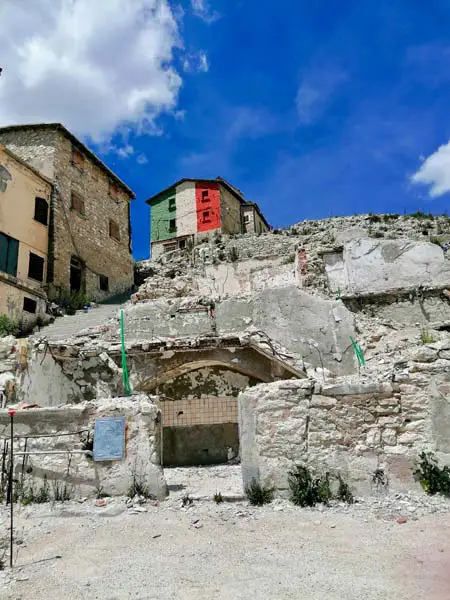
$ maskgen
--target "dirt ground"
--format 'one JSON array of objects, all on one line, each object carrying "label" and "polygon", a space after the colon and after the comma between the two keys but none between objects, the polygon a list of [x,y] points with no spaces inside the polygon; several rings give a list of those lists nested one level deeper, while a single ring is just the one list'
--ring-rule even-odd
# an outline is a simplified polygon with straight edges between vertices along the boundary
[{"label": "dirt ground", "polygon": [[[239,484],[234,469],[229,471],[231,479],[217,483],[216,473],[202,485],[200,472],[192,474],[192,483],[183,483],[186,473],[173,471],[168,477],[172,492],[167,502],[127,505],[126,499],[108,499],[104,507],[96,507],[93,499],[57,504],[36,505],[18,508],[16,532],[20,542],[16,547],[15,568],[0,573],[0,599],[76,600],[81,599],[118,600],[131,599],[236,600],[252,598],[278,600],[298,599],[319,600],[450,600],[450,503],[438,500],[429,506],[427,498],[407,499],[398,495],[374,501],[362,501],[352,506],[336,505],[330,508],[299,509],[283,499],[261,508],[249,506],[244,500],[215,504],[210,498],[194,500],[191,505],[182,508],[182,497],[189,493],[194,499],[196,489],[200,498],[221,485],[229,489],[231,499]],[[7,510],[3,506],[1,514],[3,532],[7,531]]]}]

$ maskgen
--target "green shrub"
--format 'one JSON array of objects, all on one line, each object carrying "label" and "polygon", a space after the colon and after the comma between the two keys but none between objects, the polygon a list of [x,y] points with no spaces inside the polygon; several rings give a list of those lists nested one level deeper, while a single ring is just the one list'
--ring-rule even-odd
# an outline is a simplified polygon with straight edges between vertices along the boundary
[{"label": "green shrub", "polygon": [[221,493],[222,492],[218,492],[214,494],[214,500],[216,503],[217,504],[223,503],[224,501],[223,497]]},{"label": "green shrub", "polygon": [[440,237],[432,236],[431,236],[429,241],[432,243],[437,245],[441,247],[441,242],[439,238]]},{"label": "green shrub", "polygon": [[377,223],[381,221],[382,217],[379,215],[371,213],[369,213],[369,222],[372,223]]},{"label": "green shrub", "polygon": [[434,339],[427,328],[423,325],[420,329],[420,338],[423,344],[433,343]]},{"label": "green shrub", "polygon": [[354,498],[349,486],[347,482],[345,482],[340,474],[338,474],[338,492],[337,490],[336,498],[343,502],[350,504],[354,503]]},{"label": "green shrub", "polygon": [[255,480],[253,480],[251,484],[245,489],[245,493],[247,498],[251,505],[260,506],[271,503],[275,494],[275,489],[264,486]]},{"label": "green shrub", "polygon": [[421,452],[420,459],[414,472],[414,478],[420,483],[427,494],[432,495],[439,493],[446,496],[450,496],[450,468],[447,466],[440,468],[435,457],[432,453]]},{"label": "green shrub", "polygon": [[46,475],[44,475],[43,483],[36,494],[33,493],[33,502],[38,503],[45,503],[50,502],[50,487]]},{"label": "green shrub", "polygon": [[142,477],[140,477],[134,472],[132,476],[132,481],[128,489],[127,496],[132,499],[136,496],[141,496],[145,498],[150,498],[151,496],[149,489],[146,483]]},{"label": "green shrub", "polygon": [[328,472],[324,476],[314,477],[308,468],[297,464],[288,474],[288,481],[290,489],[292,502],[297,505],[302,507],[309,506],[314,506],[318,503],[328,504],[332,498],[332,494],[330,486],[330,477]]},{"label": "green shrub", "polygon": [[412,213],[408,216],[421,220],[434,220],[434,215],[433,215],[430,213],[423,213],[425,212],[419,210],[414,213]]},{"label": "green shrub", "polygon": [[328,505],[333,498],[346,502],[350,504],[354,502],[354,498],[349,486],[344,480],[340,474],[337,475],[338,487],[336,494],[334,496],[330,484],[331,475],[327,472],[324,475],[314,476],[308,467],[300,465],[296,465],[288,474],[288,480],[290,491],[290,498],[293,503],[299,506],[306,507],[312,507],[318,504],[323,504]]},{"label": "green shrub", "polygon": [[91,300],[87,294],[83,292],[79,292],[69,293],[65,290],[62,290],[59,295],[58,302],[65,310],[66,314],[71,315],[75,314],[76,310],[82,309],[90,304]]},{"label": "green shrub", "polygon": [[0,314],[0,337],[4,337],[10,335],[14,335],[12,336],[18,335],[19,331],[19,327],[17,323],[6,314]]},{"label": "green shrub", "polygon": [[233,247],[230,247],[228,253],[229,259],[231,262],[235,262],[238,260],[239,256],[239,254],[237,249],[235,246],[231,246]]}]

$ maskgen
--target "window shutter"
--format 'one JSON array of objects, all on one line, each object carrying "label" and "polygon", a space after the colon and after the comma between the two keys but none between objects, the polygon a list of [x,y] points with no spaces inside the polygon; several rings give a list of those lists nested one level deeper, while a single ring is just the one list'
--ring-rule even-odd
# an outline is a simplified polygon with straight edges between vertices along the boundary
[{"label": "window shutter", "polygon": [[6,272],[7,270],[7,266],[8,246],[8,239],[5,235],[0,233],[0,271]]},{"label": "window shutter", "polygon": [[16,276],[17,274],[18,256],[19,245],[19,241],[10,237],[9,243],[8,256],[7,272],[11,275]]}]

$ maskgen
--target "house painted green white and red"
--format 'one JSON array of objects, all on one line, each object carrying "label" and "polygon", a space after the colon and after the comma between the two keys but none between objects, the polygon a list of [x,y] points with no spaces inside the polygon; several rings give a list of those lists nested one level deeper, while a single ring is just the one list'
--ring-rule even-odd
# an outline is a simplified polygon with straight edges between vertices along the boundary
[{"label": "house painted green white and red", "polygon": [[182,179],[147,200],[151,208],[151,257],[155,258],[164,252],[185,248],[188,240],[217,231],[227,234],[249,232],[258,233],[268,231],[270,227],[256,204],[245,201],[241,192],[222,178],[212,179]]}]

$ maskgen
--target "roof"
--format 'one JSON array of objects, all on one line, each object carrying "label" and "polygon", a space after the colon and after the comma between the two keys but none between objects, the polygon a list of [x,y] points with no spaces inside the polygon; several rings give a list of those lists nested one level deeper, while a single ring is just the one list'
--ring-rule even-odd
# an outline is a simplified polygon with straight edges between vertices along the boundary
[{"label": "roof", "polygon": [[132,199],[136,198],[135,193],[110,169],[94,153],[63,125],[60,123],[33,123],[31,124],[13,125],[0,127],[0,132],[17,131],[28,129],[52,129],[61,131],[73,144],[81,149],[84,153],[88,155],[91,160],[113,180],[119,186],[129,194]]},{"label": "roof", "polygon": [[51,186],[53,185],[53,182],[42,174],[31,165],[24,160],[6,147],[0,143],[0,150],[4,152],[8,155],[14,160],[22,165],[32,172],[42,180]]},{"label": "roof", "polygon": [[253,202],[244,202],[243,206],[246,207],[246,206],[254,208],[262,220],[268,228],[269,229],[271,229],[271,227],[264,216],[257,203]]},{"label": "roof", "polygon": [[177,181],[163,190],[151,197],[146,200],[146,203],[150,205],[162,195],[169,191],[170,189],[179,185],[185,182],[218,183],[222,185],[234,196],[238,199],[241,204],[244,204],[244,198],[242,193],[228,182],[220,177],[215,178],[217,179],[190,178],[183,178]]}]

